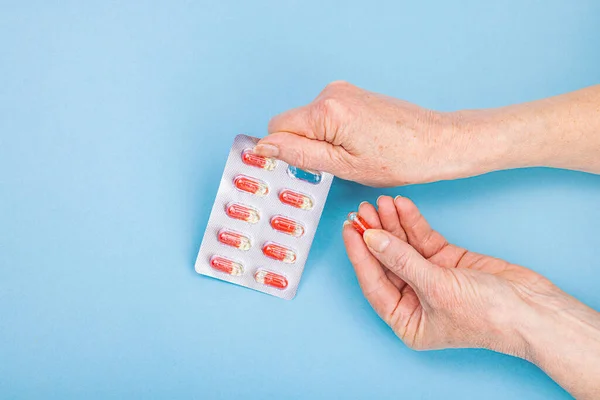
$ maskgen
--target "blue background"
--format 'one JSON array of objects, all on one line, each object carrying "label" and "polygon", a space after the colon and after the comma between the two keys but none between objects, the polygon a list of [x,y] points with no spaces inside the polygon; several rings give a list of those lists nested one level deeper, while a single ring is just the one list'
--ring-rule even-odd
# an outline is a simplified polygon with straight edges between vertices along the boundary
[{"label": "blue background", "polygon": [[528,362],[482,350],[410,351],[380,321],[363,297],[343,248],[340,232],[345,215],[363,200],[374,201],[381,193],[411,197],[434,226],[456,244],[531,267],[595,309],[600,309],[599,266],[600,177],[575,172],[541,169],[501,172],[464,180],[381,190],[335,180],[296,299],[289,302],[197,275],[192,268],[231,142],[238,132],[263,137],[270,116],[310,101],[328,82],[339,79],[439,110],[493,107],[555,95],[600,82],[600,3],[596,1],[445,1],[208,1],[204,2],[0,1],[0,398],[92,398],[96,397],[249,398],[568,398],[566,392]]}]

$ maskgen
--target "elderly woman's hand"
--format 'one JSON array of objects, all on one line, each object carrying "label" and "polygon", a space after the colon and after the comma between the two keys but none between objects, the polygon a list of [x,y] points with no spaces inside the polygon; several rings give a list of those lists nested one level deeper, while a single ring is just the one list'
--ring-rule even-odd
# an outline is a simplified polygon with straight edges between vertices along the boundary
[{"label": "elderly woman's hand", "polygon": [[272,119],[269,125],[269,135],[260,141],[254,150],[259,154],[278,158],[288,163],[304,169],[312,169],[330,172],[339,177],[372,186],[394,186],[402,184],[425,182],[458,177],[472,160],[468,160],[469,155],[459,146],[469,140],[459,130],[456,114],[434,112],[407,102],[369,92],[344,82],[334,82],[327,86],[319,96],[309,105],[288,111]]},{"label": "elderly woman's hand", "polygon": [[597,377],[600,373],[600,314],[563,292],[542,276],[526,268],[495,258],[474,253],[448,243],[441,234],[433,230],[413,203],[408,198],[380,196],[376,208],[367,202],[360,204],[359,213],[371,227],[362,236],[349,224],[344,225],[343,236],[349,258],[354,268],[364,295],[378,314],[409,347],[419,350],[468,347],[485,348],[521,357],[534,362],[577,397],[596,398],[600,393]]},{"label": "elderly woman's hand", "polygon": [[477,347],[486,348],[527,358],[527,346],[519,329],[532,304],[540,301],[552,303],[563,294],[552,283],[535,272],[499,259],[474,253],[448,243],[440,234],[432,229],[413,203],[408,198],[383,196],[378,199],[379,210],[367,203],[360,204],[359,213],[371,227],[363,237],[346,223],[343,233],[348,255],[355,269],[364,294],[379,315],[409,347],[420,350],[453,347]]},{"label": "elderly woman's hand", "polygon": [[278,158],[297,167],[329,172],[341,178],[372,186],[393,186],[461,178],[497,170],[533,166],[546,166],[581,170],[600,173],[600,112],[600,85],[557,97],[497,109],[462,111],[444,113],[426,109],[404,101],[370,92],[344,82],[334,82],[327,86],[312,103],[274,117],[269,124],[269,135],[261,140],[254,150],[259,154]]}]

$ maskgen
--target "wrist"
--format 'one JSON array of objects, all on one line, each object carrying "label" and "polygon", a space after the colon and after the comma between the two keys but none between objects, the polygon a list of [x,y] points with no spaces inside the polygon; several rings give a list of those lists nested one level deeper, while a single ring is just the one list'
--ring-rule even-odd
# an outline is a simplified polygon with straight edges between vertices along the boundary
[{"label": "wrist", "polygon": [[462,167],[456,171],[456,177],[464,177],[473,176],[495,171],[510,169],[545,165],[552,142],[548,137],[538,134],[544,130],[542,121],[535,118],[526,118],[521,113],[518,106],[495,109],[471,110],[464,110],[451,113],[453,150],[457,158],[456,164]]},{"label": "wrist", "polygon": [[553,296],[535,299],[529,308],[529,313],[519,326],[518,330],[526,345],[523,353],[525,358],[538,366],[576,398],[597,398],[600,394],[600,388],[597,383],[597,378],[600,374],[600,314],[572,297],[557,289],[557,293]]},{"label": "wrist", "polygon": [[[493,338],[489,349],[525,359],[543,368],[545,364],[549,362],[546,358],[547,352],[564,332],[579,324],[586,324],[585,320],[590,320],[590,315],[599,314],[548,282],[537,288],[522,285],[514,286],[516,296],[512,297],[512,301],[504,304],[502,309],[495,310],[490,316],[489,323],[490,328],[488,335]],[[598,331],[600,334],[600,318],[598,324]],[[579,320],[574,316],[580,316]]]},{"label": "wrist", "polygon": [[551,296],[544,296],[536,299],[529,307],[528,312],[524,317],[519,326],[519,331],[527,344],[526,352],[528,355],[527,359],[543,368],[551,363],[560,350],[570,348],[572,353],[586,347],[583,342],[594,342],[594,346],[587,347],[588,351],[600,350],[600,313],[594,310],[565,293],[557,289],[557,293]]}]

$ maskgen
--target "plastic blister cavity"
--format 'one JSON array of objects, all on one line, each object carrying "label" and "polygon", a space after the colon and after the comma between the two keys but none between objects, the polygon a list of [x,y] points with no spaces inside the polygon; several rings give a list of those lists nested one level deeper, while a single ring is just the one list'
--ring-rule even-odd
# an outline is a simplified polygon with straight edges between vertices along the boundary
[{"label": "plastic blister cavity", "polygon": [[310,196],[288,189],[282,190],[279,195],[279,200],[284,204],[301,209],[306,210],[312,210],[314,203]]},{"label": "plastic blister cavity", "polygon": [[284,289],[288,286],[288,282],[286,278],[282,275],[270,271],[262,270],[258,270],[255,274],[254,278],[255,278],[256,282],[260,284],[269,286],[280,290]]},{"label": "plastic blister cavity", "polygon": [[286,299],[290,299],[295,296],[333,177],[329,174],[315,171],[307,171],[292,167],[282,161],[256,155],[252,151],[258,139],[243,135],[237,135],[232,146],[197,258],[195,268],[198,273]]},{"label": "plastic blister cavity", "polygon": [[299,168],[292,166],[288,166],[288,173],[291,177],[310,183],[315,185],[320,183],[322,179],[322,173],[320,172],[307,170],[303,170]]},{"label": "plastic blister cavity", "polygon": [[229,203],[226,207],[226,212],[229,217],[235,219],[244,221],[253,224],[257,223],[260,219],[260,215],[257,209],[243,204],[237,203]]},{"label": "plastic blister cavity", "polygon": [[273,229],[280,232],[296,237],[304,236],[305,231],[304,226],[299,222],[283,216],[277,215],[272,218],[270,222]]},{"label": "plastic blister cavity", "polygon": [[291,264],[295,263],[297,257],[295,252],[291,249],[285,246],[280,245],[276,243],[270,242],[263,245],[263,254],[268,257],[286,263]]},{"label": "plastic blister cavity", "polygon": [[268,185],[260,180],[243,175],[239,175],[235,177],[233,182],[235,187],[239,190],[245,192],[259,196],[266,196],[269,191]]},{"label": "plastic blister cavity", "polygon": [[275,159],[262,156],[254,154],[251,149],[245,149],[242,153],[242,160],[245,164],[270,171],[274,170],[277,165],[277,163]]},{"label": "plastic blister cavity", "polygon": [[242,275],[244,271],[242,264],[232,260],[225,257],[217,256],[212,256],[210,259],[210,263],[211,267],[217,271],[230,275],[234,276],[238,276]]},{"label": "plastic blister cavity", "polygon": [[251,242],[250,238],[241,233],[234,231],[226,229],[220,229],[218,236],[218,241],[225,245],[233,247],[243,251],[248,251],[251,247]]}]

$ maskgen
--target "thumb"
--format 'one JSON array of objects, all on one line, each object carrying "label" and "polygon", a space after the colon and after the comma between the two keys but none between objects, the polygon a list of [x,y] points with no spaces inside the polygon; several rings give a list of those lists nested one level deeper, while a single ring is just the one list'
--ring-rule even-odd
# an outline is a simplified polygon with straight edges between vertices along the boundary
[{"label": "thumb", "polygon": [[364,234],[364,240],[372,254],[385,266],[396,275],[406,282],[416,291],[422,293],[427,291],[441,271],[438,267],[422,257],[412,246],[386,231],[377,229],[369,229]]},{"label": "thumb", "polygon": [[254,149],[256,154],[268,157],[274,157],[299,168],[329,172],[335,174],[335,162],[332,158],[337,152],[334,146],[326,142],[308,138],[287,132],[277,132],[269,135],[258,142]]}]

